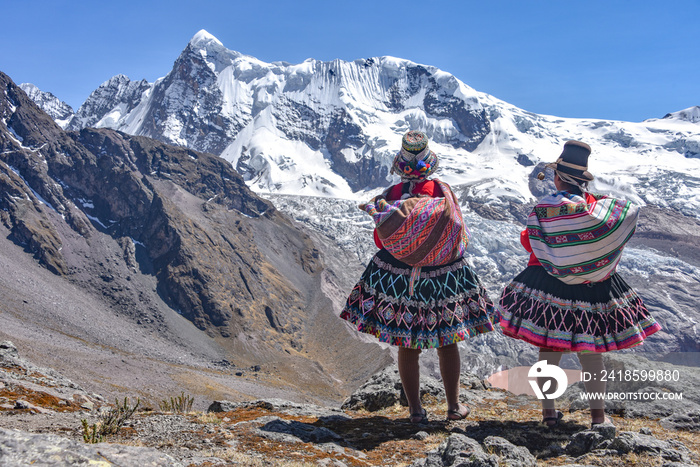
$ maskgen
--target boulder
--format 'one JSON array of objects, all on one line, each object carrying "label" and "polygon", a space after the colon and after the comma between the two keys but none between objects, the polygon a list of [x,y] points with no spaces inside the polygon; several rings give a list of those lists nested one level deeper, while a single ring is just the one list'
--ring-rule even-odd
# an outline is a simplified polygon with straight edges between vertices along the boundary
[{"label": "boulder", "polygon": [[696,410],[688,413],[676,413],[661,420],[660,422],[663,427],[669,429],[682,430],[696,432],[700,432],[700,411]]},{"label": "boulder", "polygon": [[490,436],[484,439],[483,444],[484,450],[488,453],[495,454],[499,457],[500,462],[511,467],[529,467],[537,465],[536,458],[532,455],[528,449],[522,446],[517,446],[503,438],[495,436]]},{"label": "boulder", "polygon": [[313,443],[317,444],[341,441],[344,439],[341,436],[329,429],[324,427],[317,427],[309,424],[296,421],[291,421],[275,418],[257,430],[260,436],[282,442],[296,442]]},{"label": "boulder", "polygon": [[445,467],[449,466],[472,467],[499,467],[499,459],[497,455],[486,453],[482,447],[477,441],[462,434],[452,434],[452,435],[436,449],[428,453],[426,458],[413,463],[411,467]]},{"label": "boulder", "polygon": [[612,441],[608,447],[617,451],[622,454],[634,453],[639,454],[646,453],[659,456],[667,460],[674,462],[690,462],[689,451],[681,442],[661,440],[651,436],[633,432],[622,432],[619,436]]},{"label": "boulder", "polygon": [[0,465],[8,466],[13,465],[96,465],[106,464],[127,467],[159,466],[166,467],[183,466],[170,456],[151,448],[106,443],[88,444],[49,434],[37,434],[0,428]]},{"label": "boulder", "polygon": [[[364,384],[344,401],[341,408],[345,410],[367,410],[371,412],[390,407],[398,403],[404,406],[408,405],[403,390],[398,371],[394,366],[388,367],[374,375]],[[441,383],[431,376],[421,375],[421,398],[429,396],[439,399],[444,398],[444,390]]]}]

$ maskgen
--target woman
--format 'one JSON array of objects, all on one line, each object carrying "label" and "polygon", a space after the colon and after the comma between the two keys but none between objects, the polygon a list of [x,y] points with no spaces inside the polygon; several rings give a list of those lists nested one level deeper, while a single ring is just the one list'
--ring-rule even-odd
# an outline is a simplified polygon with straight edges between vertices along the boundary
[{"label": "woman", "polygon": [[[542,199],[529,215],[527,229],[521,233],[521,243],[531,254],[527,267],[504,288],[498,307],[498,314],[504,334],[540,347],[539,360],[558,366],[563,352],[577,352],[583,372],[594,376],[584,382],[587,393],[603,394],[606,383],[599,377],[604,370],[602,352],[628,348],[636,345],[661,328],[650,314],[639,296],[615,271],[623,248],[636,228],[638,208],[629,202],[586,192],[588,184],[594,178],[588,171],[588,158],[592,150],[586,143],[568,140],[559,159],[546,167],[554,169],[554,182],[557,192]],[[554,409],[554,399],[542,399],[543,424],[556,426],[564,414]],[[591,424],[610,423],[604,412],[604,399],[590,397]],[[546,380],[538,377],[538,383],[541,388]]]},{"label": "woman", "polygon": [[469,337],[494,330],[489,315],[494,307],[465,257],[469,234],[464,226],[458,202],[448,185],[430,177],[438,167],[438,156],[429,149],[426,135],[418,131],[409,131],[403,136],[401,149],[393,161],[392,172],[400,175],[402,183],[390,187],[381,195],[359,207],[372,215],[376,225],[374,242],[380,249],[372,259],[348,298],[340,317],[354,324],[359,331],[376,336],[379,340],[398,347],[398,366],[404,392],[408,401],[411,423],[427,422],[427,414],[420,400],[419,357],[422,349],[436,348],[446,396],[448,421],[466,418],[471,409],[459,403],[460,356],[457,343]]}]

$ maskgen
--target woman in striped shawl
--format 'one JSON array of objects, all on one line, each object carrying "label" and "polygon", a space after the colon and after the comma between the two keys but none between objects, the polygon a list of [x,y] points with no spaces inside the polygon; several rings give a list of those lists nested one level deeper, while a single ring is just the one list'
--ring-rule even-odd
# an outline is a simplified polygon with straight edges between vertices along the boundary
[{"label": "woman in striped shawl", "polygon": [[[540,348],[539,360],[558,366],[563,352],[576,352],[584,373],[592,376],[584,383],[588,394],[603,394],[606,382],[600,380],[604,369],[602,353],[631,347],[642,343],[644,339],[661,328],[650,314],[639,296],[615,271],[624,246],[636,229],[638,207],[624,200],[588,193],[587,186],[593,177],[586,168],[591,149],[586,143],[568,140],[559,159],[546,167],[554,169],[554,182],[557,192],[542,199],[529,215],[526,229],[521,233],[521,243],[531,254],[527,267],[508,284],[502,293],[497,311],[504,334],[527,342]],[[554,400],[544,398],[542,402],[544,424],[555,426],[564,414],[554,409]],[[589,398],[592,424],[611,422],[605,416],[603,399]],[[538,383],[542,389],[547,379],[538,377]]]},{"label": "woman in striped shawl", "polygon": [[372,216],[375,223],[375,243],[380,249],[372,259],[348,298],[340,317],[352,323],[358,331],[373,335],[381,341],[398,346],[398,369],[408,403],[411,423],[427,422],[427,415],[421,404],[420,391],[419,355],[422,349],[436,348],[446,396],[448,421],[465,418],[471,410],[458,401],[461,364],[457,342],[494,329],[491,319],[493,305],[465,256],[470,234],[464,225],[458,201],[448,185],[440,180],[428,178],[437,170],[438,158],[429,148],[426,135],[418,131],[410,131],[404,135],[401,148],[394,160],[392,172],[400,175],[402,182],[389,188],[381,195],[359,207]]}]

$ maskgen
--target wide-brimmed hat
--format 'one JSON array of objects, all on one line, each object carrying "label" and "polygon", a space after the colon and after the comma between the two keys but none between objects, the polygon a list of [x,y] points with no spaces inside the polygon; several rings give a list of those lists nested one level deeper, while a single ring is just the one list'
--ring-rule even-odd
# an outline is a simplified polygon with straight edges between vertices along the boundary
[{"label": "wide-brimmed hat", "polygon": [[393,161],[391,172],[399,175],[401,179],[407,181],[424,179],[431,175],[437,170],[439,163],[438,156],[428,148],[428,138],[422,131],[410,130],[402,137],[402,146]]},{"label": "wide-brimmed hat", "polygon": [[582,182],[590,182],[595,178],[588,170],[588,159],[591,153],[591,149],[589,145],[580,141],[570,140],[565,143],[563,151],[556,162],[547,164],[546,166],[555,170],[562,180],[568,183],[573,183],[578,185]]}]

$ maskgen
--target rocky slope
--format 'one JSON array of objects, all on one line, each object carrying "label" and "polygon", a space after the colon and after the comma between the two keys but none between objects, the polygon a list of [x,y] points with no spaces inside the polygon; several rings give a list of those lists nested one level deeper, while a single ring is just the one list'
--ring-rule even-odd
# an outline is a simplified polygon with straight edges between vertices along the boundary
[{"label": "rocky slope", "polygon": [[[466,421],[444,422],[444,395],[438,381],[423,375],[423,400],[429,412],[430,422],[416,426],[408,422],[397,371],[391,368],[371,376],[343,405],[321,406],[268,398],[244,402],[212,401],[205,410],[186,411],[163,407],[159,402],[140,400],[139,410],[125,419],[122,427],[98,444],[86,443],[82,436],[95,424],[106,421],[116,406],[133,408],[137,400],[132,397],[112,404],[96,394],[89,394],[55,371],[36,366],[22,358],[11,342],[0,342],[0,462],[4,465],[69,465],[98,462],[122,466],[221,466],[230,465],[275,466],[321,465],[348,466],[523,466],[574,465],[603,466],[695,466],[700,462],[700,406],[680,408],[657,403],[618,403],[607,410],[617,426],[603,425],[590,429],[586,407],[580,403],[578,385],[571,386],[559,406],[566,414],[560,426],[551,430],[538,423],[540,416],[537,401],[530,396],[519,396],[493,387],[473,375],[464,372],[461,379],[461,400],[473,408]],[[613,389],[643,392],[681,391],[694,398],[700,374],[683,370],[683,380],[673,384],[656,383],[651,387],[617,387]],[[639,360],[609,359],[609,368],[634,369]]]},{"label": "rocky slope", "polygon": [[[104,378],[104,390],[133,385],[134,381],[122,380],[132,364],[144,370],[151,365],[167,376],[167,366],[183,363],[191,368],[171,371],[169,386],[177,382],[200,391],[230,392],[224,383],[205,383],[196,376],[198,370],[219,372],[213,379],[232,380],[252,367],[261,384],[322,400],[339,399],[362,379],[390,360],[382,349],[359,342],[337,318],[323,289],[334,273],[324,265],[324,256],[311,237],[266,201],[254,195],[227,162],[217,157],[106,129],[65,133],[6,76],[0,73],[0,165],[3,277],[1,296],[4,304],[0,336],[25,343],[35,342],[31,355],[75,374],[88,370],[93,384]],[[112,368],[95,366],[93,362],[109,352],[127,354],[121,374],[112,376]],[[363,361],[349,362],[344,356],[345,350],[368,356]],[[77,348],[69,365],[60,365],[60,356]],[[241,393],[256,392],[254,383]],[[149,391],[148,381],[137,384]]]}]

